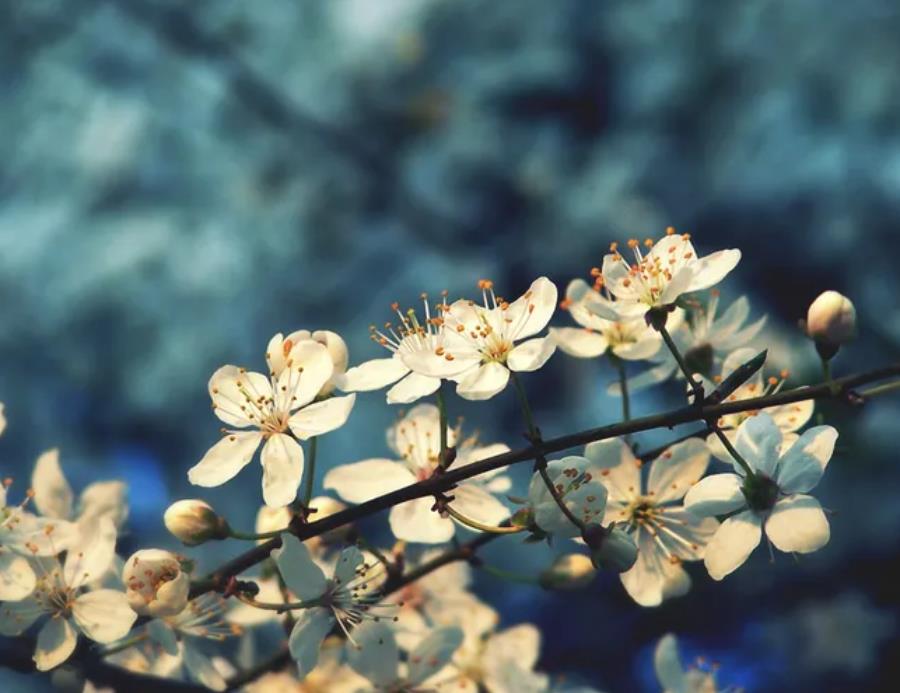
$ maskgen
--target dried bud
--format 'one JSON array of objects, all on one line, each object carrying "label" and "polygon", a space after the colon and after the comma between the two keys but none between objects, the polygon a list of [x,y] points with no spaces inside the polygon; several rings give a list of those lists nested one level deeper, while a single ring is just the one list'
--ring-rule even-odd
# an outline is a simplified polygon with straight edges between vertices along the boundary
[{"label": "dried bud", "polygon": [[816,298],[810,306],[808,311],[806,327],[807,333],[816,343],[821,355],[827,360],[834,356],[840,346],[852,340],[856,334],[856,311],[852,302],[846,297],[836,291],[826,291]]},{"label": "dried bud", "polygon": [[227,522],[216,513],[211,506],[200,500],[188,499],[175,502],[167,509],[164,515],[164,523],[168,530],[184,544],[190,546],[195,546],[210,540],[226,539],[229,535],[230,529]]},{"label": "dried bud", "polygon": [[546,589],[563,590],[577,590],[585,587],[592,582],[597,572],[592,563],[591,558],[583,554],[566,554],[558,557],[550,567],[540,574],[540,585]]},{"label": "dried bud", "polygon": [[596,524],[591,524],[584,530],[583,539],[591,550],[591,561],[598,570],[608,570],[620,573],[625,572],[633,566],[637,557],[637,548],[630,536],[623,530],[613,526],[606,528]]},{"label": "dried bud", "polygon": [[126,587],[126,596],[132,609],[138,614],[153,617],[166,617],[178,615],[187,605],[190,587],[190,577],[182,568],[179,558],[170,552],[154,549],[136,551],[125,563],[122,575],[122,579]]}]

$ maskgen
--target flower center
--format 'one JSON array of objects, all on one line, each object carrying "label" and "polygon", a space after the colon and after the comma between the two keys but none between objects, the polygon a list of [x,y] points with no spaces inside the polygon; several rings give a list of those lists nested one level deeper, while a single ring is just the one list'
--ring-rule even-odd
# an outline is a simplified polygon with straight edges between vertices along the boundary
[{"label": "flower center", "polygon": [[764,512],[772,509],[778,497],[780,489],[775,481],[768,477],[762,474],[757,473],[746,478],[742,487],[742,491],[749,507],[756,512]]}]

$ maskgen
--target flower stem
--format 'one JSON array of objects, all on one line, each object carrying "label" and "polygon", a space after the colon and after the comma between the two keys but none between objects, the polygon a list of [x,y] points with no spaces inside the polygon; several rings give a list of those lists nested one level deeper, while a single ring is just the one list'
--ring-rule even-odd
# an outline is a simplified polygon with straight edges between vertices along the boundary
[{"label": "flower stem", "polygon": [[[543,453],[537,453],[535,468],[539,473],[547,488],[563,515],[577,527],[580,531],[584,532],[584,526],[566,505],[546,470],[547,461]],[[541,445],[540,431],[535,424],[533,414],[523,385],[516,372],[510,372],[514,383],[528,430],[529,437],[533,445]]]},{"label": "flower stem", "polygon": [[494,526],[484,524],[466,516],[453,508],[450,504],[446,504],[444,508],[449,515],[465,526],[484,532],[496,534],[510,534],[517,533],[524,530],[524,527],[510,526]]},{"label": "flower stem", "polygon": [[712,429],[728,452],[737,462],[745,472],[748,478],[755,476],[754,472],[750,466],[742,456],[738,452],[731,442],[718,426],[711,424]]},{"label": "flower stem", "polygon": [[308,509],[312,496],[315,474],[317,447],[317,437],[314,436],[309,439],[309,450],[304,489],[302,499],[303,506]]},{"label": "flower stem", "polygon": [[437,407],[439,411],[440,443],[439,468],[444,471],[449,467],[452,461],[452,457],[448,453],[448,419],[446,401],[444,393],[444,381],[442,380],[436,394]]},{"label": "flower stem", "polygon": [[149,637],[148,633],[145,631],[132,637],[111,645],[103,649],[98,654],[103,657],[128,649],[144,641]]},{"label": "flower stem", "polygon": [[244,594],[238,592],[234,596],[245,604],[259,609],[276,611],[280,613],[287,611],[304,609],[321,606],[321,602],[317,599],[304,602],[286,602],[281,604],[264,602],[260,602]]},{"label": "flower stem", "polygon": [[[631,419],[630,396],[628,388],[628,384],[624,361],[614,354],[610,352],[609,356],[612,363],[616,368],[618,372],[620,388],[620,393],[622,401],[622,413],[623,421],[627,423]],[[631,446],[631,436],[627,434],[623,437],[627,445]]]},{"label": "flower stem", "polygon": [[486,573],[503,580],[523,584],[540,585],[538,579],[533,577],[516,573],[483,563],[477,566]]},{"label": "flower stem", "polygon": [[865,399],[867,399],[881,395],[886,394],[900,390],[900,381],[894,381],[896,382],[887,383],[879,386],[875,386],[864,390],[859,391],[859,395]]},{"label": "flower stem", "polygon": [[693,374],[685,362],[683,357],[674,341],[664,325],[657,327],[666,345],[676,361],[680,369],[686,378],[694,396],[694,405],[700,406],[703,402],[704,398],[704,393],[702,385],[695,379]]}]

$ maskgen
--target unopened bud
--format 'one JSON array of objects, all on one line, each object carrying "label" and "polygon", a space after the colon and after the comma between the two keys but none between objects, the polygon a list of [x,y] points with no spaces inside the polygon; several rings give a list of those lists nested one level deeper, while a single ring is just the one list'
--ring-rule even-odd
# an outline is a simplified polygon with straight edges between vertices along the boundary
[{"label": "unopened bud", "polygon": [[592,563],[591,558],[583,554],[566,554],[558,557],[550,567],[540,574],[540,585],[546,589],[561,590],[575,590],[584,588],[592,582],[597,572]]},{"label": "unopened bud", "polygon": [[218,540],[228,538],[230,531],[228,523],[216,513],[210,505],[200,500],[192,499],[176,501],[164,512],[164,522],[167,529],[184,544],[190,546],[195,546],[210,540]]},{"label": "unopened bud", "polygon": [[820,353],[824,359],[828,360],[834,356],[840,346],[852,340],[856,335],[856,310],[850,299],[835,291],[826,291],[815,299],[808,309],[806,326],[807,334],[815,341]]},{"label": "unopened bud", "polygon": [[631,538],[624,530],[614,527],[605,528],[596,524],[590,524],[585,530],[582,537],[591,550],[591,560],[595,568],[599,570],[608,570],[620,573],[627,571],[634,565],[637,557],[637,547]]},{"label": "unopened bud", "polygon": [[126,596],[131,607],[137,614],[155,617],[168,617],[177,615],[182,612],[187,605],[190,587],[190,577],[183,569],[178,557],[170,552],[156,549],[149,549],[136,552],[124,564],[122,579],[126,588]]}]

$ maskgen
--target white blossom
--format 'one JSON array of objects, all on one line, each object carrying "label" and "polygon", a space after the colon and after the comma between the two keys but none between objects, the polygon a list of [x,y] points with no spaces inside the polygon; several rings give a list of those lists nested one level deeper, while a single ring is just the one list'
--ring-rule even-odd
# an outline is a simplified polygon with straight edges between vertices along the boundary
[{"label": "white blossom", "polygon": [[237,428],[225,430],[225,434],[188,473],[189,481],[195,485],[213,487],[226,483],[251,461],[257,448],[263,443],[260,458],[263,469],[262,489],[265,504],[276,507],[287,505],[295,499],[304,468],[304,452],[295,438],[303,440],[329,432],[344,424],[354,404],[355,396],[331,397],[315,401],[321,390],[331,380],[335,365],[326,346],[314,340],[303,340],[293,344],[290,340],[281,340],[283,361],[280,371],[273,370],[269,377],[234,366],[224,366],[215,372],[208,383],[215,413],[224,423]]},{"label": "white blossom", "polygon": [[611,246],[611,253],[604,257],[602,271],[604,285],[616,298],[616,310],[623,318],[646,314],[647,310],[671,306],[682,294],[710,288],[723,279],[739,263],[741,252],[735,249],[718,251],[702,258],[698,257],[688,234],[677,234],[670,226],[665,236],[655,243],[650,238],[643,244],[649,248],[645,256],[640,249],[641,244],[635,238],[627,242],[635,257],[632,265],[619,254],[616,243]]},{"label": "white blossom", "polygon": [[146,549],[138,551],[126,560],[122,575],[122,581],[125,585],[127,598],[132,609],[138,614],[157,617],[178,615],[186,607],[190,588],[190,575],[182,570],[181,563],[177,556],[167,551],[155,549]]},{"label": "white blossom", "polygon": [[[430,477],[438,466],[440,453],[440,415],[435,405],[423,404],[415,407],[387,431],[387,443],[400,460],[378,458],[336,467],[325,474],[323,488],[332,489],[347,502],[360,503]],[[493,495],[510,489],[510,479],[498,469],[461,482],[451,492],[453,499],[450,505],[462,514],[484,524],[495,525],[508,517],[510,511]],[[449,540],[455,533],[455,522],[432,510],[434,500],[427,496],[392,506],[389,516],[391,529],[397,538],[412,542],[439,543]],[[478,446],[474,439],[462,439],[458,429],[449,428],[447,446],[459,444],[454,467],[463,467],[477,461],[510,450],[501,444]]]},{"label": "white blossom", "polygon": [[703,479],[688,491],[685,500],[686,510],[699,517],[731,514],[719,527],[707,546],[704,561],[710,575],[720,581],[741,565],[761,541],[763,527],[770,543],[783,552],[807,553],[816,551],[827,543],[830,537],[828,520],[817,500],[806,494],[819,482],[832,455],[838,434],[832,426],[817,426],[805,431],[792,446],[782,453],[782,433],[769,414],[762,413],[742,423],[735,438],[734,447],[754,472],[749,479],[738,463],[733,461],[736,473],[714,474]]},{"label": "white blossom", "polygon": [[[579,521],[585,524],[599,524],[604,518],[608,492],[600,479],[603,468],[591,459],[579,456],[568,456],[558,460],[552,460],[547,462],[547,473],[563,503]],[[530,481],[526,506],[515,515],[533,520],[539,529],[548,535],[569,538],[577,537],[581,531],[562,511],[539,473],[535,472]]]},{"label": "white blossom", "polygon": [[38,633],[34,660],[39,671],[47,671],[67,660],[74,650],[79,632],[96,642],[110,643],[124,637],[130,630],[137,617],[123,592],[110,589],[88,590],[90,584],[109,569],[115,555],[116,528],[107,516],[98,521],[96,532],[78,551],[69,551],[63,565],[55,558],[36,559],[39,575],[35,589],[30,596],[20,601],[4,603],[0,608],[0,635],[20,635],[42,616],[48,616]]},{"label": "white blossom", "polygon": [[663,693],[719,693],[714,674],[696,667],[685,669],[679,655],[675,636],[667,633],[658,643],[654,653],[654,668],[659,684],[664,688]]},{"label": "white blossom", "polygon": [[683,595],[690,587],[690,579],[681,562],[702,559],[705,545],[718,527],[716,520],[711,518],[698,519],[686,512],[681,503],[685,494],[703,475],[709,463],[710,454],[704,442],[698,439],[690,439],[669,447],[651,463],[646,480],[642,478],[642,461],[635,457],[629,445],[619,438],[591,443],[586,446],[584,455],[602,467],[601,478],[609,491],[605,519],[606,524],[618,523],[629,533],[638,549],[637,559],[632,568],[620,575],[623,586],[632,598],[641,606],[657,606],[666,598]]}]

